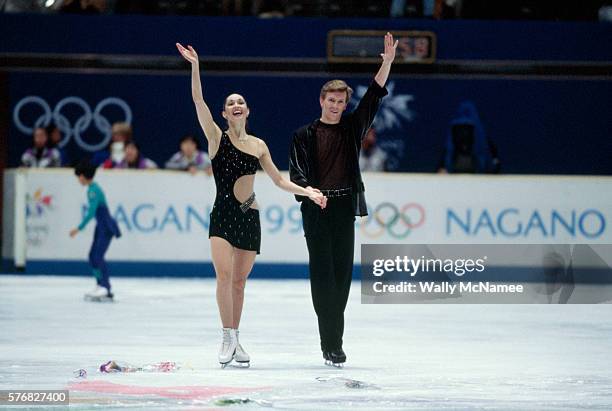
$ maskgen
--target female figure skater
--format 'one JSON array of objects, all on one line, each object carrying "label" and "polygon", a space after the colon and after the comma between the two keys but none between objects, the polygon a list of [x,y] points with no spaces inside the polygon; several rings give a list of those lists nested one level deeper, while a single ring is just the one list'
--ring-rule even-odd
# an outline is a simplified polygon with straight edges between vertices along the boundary
[{"label": "female figure skater", "polygon": [[305,196],[322,208],[326,206],[326,199],[319,190],[309,187],[303,188],[289,181],[282,176],[273,162],[268,148],[264,141],[247,133],[245,126],[249,111],[244,97],[238,94],[231,94],[225,100],[222,116],[227,120],[227,130],[222,131],[214,121],[209,108],[203,98],[200,77],[198,55],[190,45],[187,49],[177,42],[179,53],[192,65],[192,97],[196,107],[197,117],[207,139],[217,192],[210,219],[209,236],[211,243],[211,252],[217,280],[216,296],[223,328],[223,340],[219,353],[219,361],[223,368],[233,360],[247,367],[251,359],[240,344],[238,329],[242,312],[246,279],[251,271],[256,255],[260,252],[261,229],[253,188],[258,163],[279,188],[294,194]]}]

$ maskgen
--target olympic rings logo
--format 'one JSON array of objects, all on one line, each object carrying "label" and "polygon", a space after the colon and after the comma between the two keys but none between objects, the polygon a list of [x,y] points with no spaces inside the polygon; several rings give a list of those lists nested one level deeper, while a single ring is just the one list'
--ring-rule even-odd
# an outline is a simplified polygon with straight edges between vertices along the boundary
[{"label": "olympic rings logo", "polygon": [[401,239],[405,238],[415,229],[423,225],[425,221],[425,209],[420,204],[414,203],[410,203],[406,204],[400,208],[394,204],[389,202],[383,202],[374,208],[372,214],[366,217],[359,223],[361,233],[370,238],[377,238],[381,236],[385,233],[396,239]]},{"label": "olympic rings logo", "polygon": [[[13,112],[13,121],[18,130],[27,135],[32,135],[35,128],[46,127],[53,121],[64,136],[58,145],[63,148],[74,135],[75,142],[84,150],[93,152],[105,148],[109,143],[112,137],[111,124],[102,114],[102,110],[109,106],[117,106],[123,111],[124,117],[122,121],[132,124],[132,111],[128,104],[122,99],[115,97],[109,97],[104,99],[97,104],[93,111],[88,104],[82,98],[74,96],[66,97],[59,101],[53,110],[45,100],[38,96],[27,96],[20,100],[16,105]],[[42,108],[43,114],[38,117],[31,127],[23,124],[20,114],[24,107],[30,105],[35,105]],[[102,141],[96,144],[86,143],[81,134],[91,126],[92,121],[103,137]],[[83,113],[73,124],[61,112],[67,105],[73,105],[79,107]]]}]

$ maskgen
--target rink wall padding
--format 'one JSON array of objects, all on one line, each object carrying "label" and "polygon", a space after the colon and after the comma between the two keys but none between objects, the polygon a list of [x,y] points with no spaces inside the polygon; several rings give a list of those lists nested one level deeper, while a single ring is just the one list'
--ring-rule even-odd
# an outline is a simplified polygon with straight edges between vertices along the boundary
[{"label": "rink wall padding", "polygon": [[[193,263],[177,262],[155,263],[115,261],[109,263],[109,270],[112,277],[177,278],[215,278],[213,263]],[[13,275],[17,273],[27,275],[92,276],[91,268],[85,261],[57,261],[51,260],[30,262],[23,270],[16,271],[9,260],[4,259],[2,263],[2,269],[0,275]],[[483,281],[498,283],[550,283],[550,279],[544,278],[542,270],[537,267],[487,267],[486,274],[481,275],[471,273],[469,279],[474,282]],[[273,264],[256,262],[249,277],[251,279],[305,279],[309,278],[308,266],[303,264]],[[608,268],[583,268],[575,272],[571,279],[559,278],[555,280],[562,283],[601,285],[612,285],[612,269]],[[352,276],[354,280],[362,280],[361,264],[355,264]],[[395,275],[395,280],[402,281],[401,273]],[[402,280],[412,280],[409,276]],[[421,277],[426,279],[430,277]]]},{"label": "rink wall padding", "polygon": [[[212,263],[165,262],[161,263],[140,262],[112,261],[108,263],[111,277],[165,277],[188,278],[210,278],[215,277],[214,269]],[[79,276],[91,276],[91,269],[86,261],[75,261],[38,260],[28,262],[27,266],[19,272],[26,275],[56,275]],[[308,278],[308,266],[304,264],[280,264],[260,263],[256,262],[249,278],[274,279],[303,279]],[[2,274],[16,274],[10,260],[3,259]],[[353,273],[353,278],[360,278],[360,266],[355,266]]]}]

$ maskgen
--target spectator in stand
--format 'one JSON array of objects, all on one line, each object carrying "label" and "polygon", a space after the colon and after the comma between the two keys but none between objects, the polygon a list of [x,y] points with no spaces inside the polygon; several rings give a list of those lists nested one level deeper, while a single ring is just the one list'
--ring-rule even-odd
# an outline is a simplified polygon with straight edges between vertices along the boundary
[{"label": "spectator in stand", "polygon": [[245,15],[247,10],[247,6],[245,0],[221,0],[221,9],[222,15],[227,16],[238,16]]},{"label": "spectator in stand", "polygon": [[107,10],[107,0],[64,0],[60,9],[60,12],[64,13],[83,14],[101,14]]},{"label": "spectator in stand", "polygon": [[287,9],[287,0],[255,0],[253,4],[253,14],[261,18],[281,18],[285,17]]},{"label": "spectator in stand", "polygon": [[611,3],[602,5],[598,12],[599,21],[602,22],[608,22],[608,23],[612,22],[612,2],[608,1],[605,3]]},{"label": "spectator in stand", "polygon": [[438,167],[438,173],[500,173],[500,163],[496,147],[490,138],[486,135],[475,105],[470,101],[465,101],[460,104],[455,117],[451,122],[449,129],[446,145]]},{"label": "spectator in stand", "polygon": [[124,158],[120,161],[115,161],[112,157],[107,159],[102,165],[102,168],[108,169],[115,168],[120,168],[124,169],[128,168],[133,169],[154,169],[158,168],[157,164],[152,160],[141,155],[140,148],[138,144],[135,141],[131,140],[125,144],[125,153]]},{"label": "spectator in stand", "polygon": [[460,0],[391,0],[390,13],[391,17],[423,17],[440,19],[443,15],[445,10],[449,8],[456,7]]},{"label": "spectator in stand", "polygon": [[376,131],[372,126],[367,132],[362,142],[362,149],[359,156],[359,165],[361,171],[375,171],[379,172],[388,171],[387,164],[387,153],[376,144]]},{"label": "spectator in stand", "polygon": [[69,161],[66,152],[65,148],[61,147],[60,148],[60,144],[62,139],[61,133],[59,129],[56,125],[52,124],[46,128],[47,133],[49,137],[49,147],[57,150],[60,154],[60,166],[63,167],[68,165]]},{"label": "spectator in stand", "polygon": [[111,158],[114,162],[118,163],[122,161],[124,156],[124,149],[127,142],[132,139],[132,128],[130,124],[123,122],[117,122],[112,125],[112,135],[111,142],[107,149],[96,152],[93,156],[92,160],[92,164],[97,167],[104,163],[107,159]]},{"label": "spectator in stand", "polygon": [[59,152],[57,149],[48,147],[48,134],[46,128],[39,127],[34,130],[33,137],[33,146],[24,152],[21,158],[21,167],[39,168],[60,167],[61,165],[61,157]]},{"label": "spectator in stand", "polygon": [[182,170],[188,171],[192,174],[194,174],[201,170],[205,171],[207,175],[212,175],[212,165],[209,157],[207,153],[199,150],[199,144],[197,139],[191,135],[187,135],[180,140],[180,150],[176,153],[166,162],[165,166],[167,169]]},{"label": "spectator in stand", "polygon": [[5,13],[29,13],[36,12],[40,10],[40,5],[33,0],[5,0],[0,2],[0,12]]}]

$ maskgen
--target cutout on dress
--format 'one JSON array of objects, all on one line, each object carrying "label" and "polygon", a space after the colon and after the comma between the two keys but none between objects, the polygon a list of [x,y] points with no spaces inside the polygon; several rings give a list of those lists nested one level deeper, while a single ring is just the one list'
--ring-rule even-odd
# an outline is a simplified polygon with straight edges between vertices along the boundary
[{"label": "cutout on dress", "polygon": [[[248,200],[253,193],[253,190],[255,175],[243,175],[236,180],[233,187],[233,192],[234,196],[239,203],[243,203]],[[254,209],[258,209],[257,201],[254,201],[250,207],[250,208]]]}]

